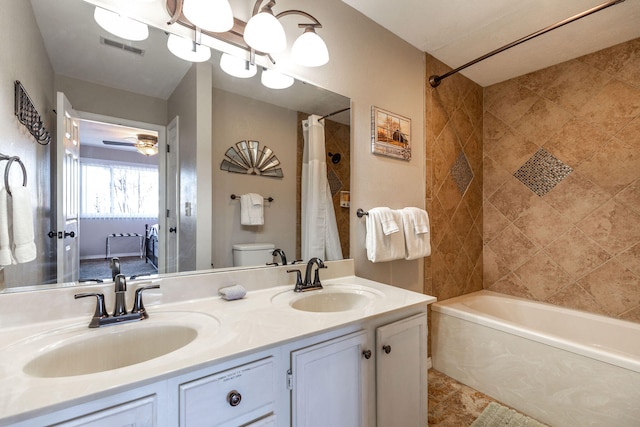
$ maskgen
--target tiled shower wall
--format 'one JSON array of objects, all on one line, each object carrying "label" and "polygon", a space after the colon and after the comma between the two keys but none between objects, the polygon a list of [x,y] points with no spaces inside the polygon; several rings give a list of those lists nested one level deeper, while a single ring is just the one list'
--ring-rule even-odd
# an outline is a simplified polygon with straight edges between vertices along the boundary
[{"label": "tiled shower wall", "polygon": [[[426,207],[430,217],[432,255],[425,259],[425,293],[436,296],[440,300],[482,289],[483,266],[482,223],[482,195],[483,181],[482,166],[483,92],[481,87],[458,73],[449,78],[437,88],[431,88],[427,82],[426,97],[426,160],[427,164]],[[426,55],[426,77],[446,72],[451,69],[430,55]]]},{"label": "tiled shower wall", "polygon": [[484,233],[484,288],[509,294],[640,322],[640,38],[610,48],[489,87],[484,89],[484,178],[483,187]]}]

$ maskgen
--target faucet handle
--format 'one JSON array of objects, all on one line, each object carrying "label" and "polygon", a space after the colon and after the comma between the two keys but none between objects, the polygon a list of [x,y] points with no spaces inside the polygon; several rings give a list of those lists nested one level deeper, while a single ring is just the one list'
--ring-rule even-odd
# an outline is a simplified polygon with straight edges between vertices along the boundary
[{"label": "faucet handle", "polygon": [[109,317],[106,308],[104,297],[104,295],[100,293],[81,293],[79,294],[75,294],[74,297],[76,299],[93,296],[97,298],[96,306],[94,314],[92,319],[89,325],[90,328],[96,328],[100,326],[100,320]]},{"label": "faucet handle", "polygon": [[287,273],[296,273],[296,283],[294,288],[294,292],[301,292],[303,288],[302,275],[300,270],[296,269],[289,269],[291,270],[286,270]]},{"label": "faucet handle", "polygon": [[151,285],[138,288],[135,292],[134,304],[130,314],[138,314],[145,319],[149,317],[143,304],[142,296],[142,292],[149,289],[156,289],[160,288],[160,285]]}]

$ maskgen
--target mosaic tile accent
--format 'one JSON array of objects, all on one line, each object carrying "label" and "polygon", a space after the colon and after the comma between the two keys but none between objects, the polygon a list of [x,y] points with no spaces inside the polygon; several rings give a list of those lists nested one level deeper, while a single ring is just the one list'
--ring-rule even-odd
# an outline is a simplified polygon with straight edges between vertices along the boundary
[{"label": "mosaic tile accent", "polygon": [[550,191],[573,171],[573,169],[541,147],[537,152],[522,165],[514,174],[515,177],[537,195],[541,197]]},{"label": "mosaic tile accent", "polygon": [[456,184],[460,194],[464,194],[474,176],[470,166],[464,152],[461,152],[457,158],[454,164],[451,169],[451,174],[453,179]]},{"label": "mosaic tile accent", "polygon": [[343,183],[342,182],[336,173],[333,169],[329,169],[327,175],[329,185],[332,196],[334,196],[339,192],[342,187]]}]

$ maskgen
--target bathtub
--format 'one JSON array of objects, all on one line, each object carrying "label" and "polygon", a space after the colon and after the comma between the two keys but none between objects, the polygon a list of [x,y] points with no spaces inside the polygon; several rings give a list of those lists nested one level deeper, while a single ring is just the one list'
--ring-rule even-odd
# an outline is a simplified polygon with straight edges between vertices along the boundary
[{"label": "bathtub", "polygon": [[640,324],[582,312],[484,290],[432,304],[432,362],[435,369],[528,415],[554,427],[599,426],[640,426]]}]

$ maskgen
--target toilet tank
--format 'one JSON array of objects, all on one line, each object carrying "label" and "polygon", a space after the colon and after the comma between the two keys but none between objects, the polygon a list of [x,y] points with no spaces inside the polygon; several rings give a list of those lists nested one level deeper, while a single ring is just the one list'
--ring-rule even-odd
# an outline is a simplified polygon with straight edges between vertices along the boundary
[{"label": "toilet tank", "polygon": [[275,248],[275,245],[270,243],[247,243],[243,244],[233,244],[233,266],[252,266],[265,265],[273,262],[273,258],[272,253]]}]

